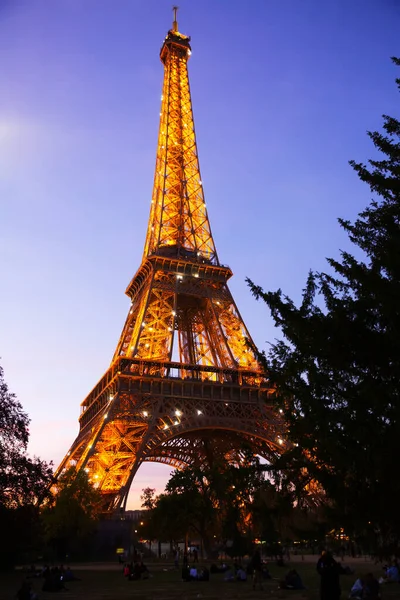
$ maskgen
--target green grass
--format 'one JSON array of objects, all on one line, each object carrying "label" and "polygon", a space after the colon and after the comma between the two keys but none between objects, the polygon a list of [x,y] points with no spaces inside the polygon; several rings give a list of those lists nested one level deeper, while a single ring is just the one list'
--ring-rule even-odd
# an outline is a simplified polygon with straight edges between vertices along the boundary
[{"label": "green grass", "polygon": [[[61,597],[65,600],[182,600],[234,600],[239,599],[257,600],[261,598],[304,600],[319,600],[319,578],[315,568],[316,558],[314,562],[297,562],[289,564],[298,570],[307,589],[300,592],[278,590],[278,583],[287,571],[289,567],[281,568],[271,565],[270,570],[273,579],[264,581],[264,591],[253,591],[251,581],[243,583],[223,581],[223,574],[211,575],[209,582],[181,582],[181,570],[175,570],[169,565],[149,565],[153,578],[142,581],[128,581],[123,577],[121,567],[115,564],[91,565],[74,569],[75,573],[81,580],[67,583],[67,590],[55,594],[41,591],[42,579],[32,579],[35,591],[39,594],[39,600]],[[16,571],[12,573],[0,575],[0,600],[13,600],[24,577],[23,571]],[[370,571],[379,577],[382,573],[381,567],[368,562],[360,562],[352,565],[356,570],[356,575],[346,575],[341,577],[342,599],[347,598],[350,589],[357,575]],[[385,587],[384,598],[400,598],[400,585],[393,584]]]}]

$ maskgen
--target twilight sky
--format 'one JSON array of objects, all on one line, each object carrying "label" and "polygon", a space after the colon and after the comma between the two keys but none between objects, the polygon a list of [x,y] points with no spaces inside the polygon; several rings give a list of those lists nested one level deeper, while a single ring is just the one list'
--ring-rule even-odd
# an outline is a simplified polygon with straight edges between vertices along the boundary
[{"label": "twilight sky", "polygon": [[[141,261],[151,197],[163,71],[158,52],[172,19],[170,0],[0,0],[0,356],[7,381],[32,419],[29,452],[58,464],[77,435],[80,403],[108,367],[130,304],[123,292]],[[349,246],[335,217],[353,218],[370,200],[369,190],[358,179],[346,162],[352,158],[363,161],[374,155],[365,131],[381,127],[381,113],[399,115],[399,96],[393,80],[398,74],[388,57],[400,54],[400,2],[396,0],[227,0],[179,0],[179,31],[192,36],[192,55],[189,68],[201,170],[209,215],[220,260],[234,269],[230,287],[255,342],[263,348],[278,335],[266,309],[252,298],[243,279],[248,276],[271,291],[279,287],[298,300],[309,268],[322,269],[326,258]],[[140,508],[140,490],[147,485],[162,490],[170,472],[166,466],[149,463],[141,468],[131,488],[130,508]]]}]

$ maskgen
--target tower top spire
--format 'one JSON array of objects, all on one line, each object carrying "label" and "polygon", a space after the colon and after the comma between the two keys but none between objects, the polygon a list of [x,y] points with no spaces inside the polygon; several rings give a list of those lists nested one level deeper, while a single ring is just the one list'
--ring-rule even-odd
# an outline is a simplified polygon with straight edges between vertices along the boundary
[{"label": "tower top spire", "polygon": [[199,165],[190,91],[187,62],[191,54],[190,37],[178,32],[177,9],[174,5],[173,10],[173,27],[168,31],[161,48],[160,57],[164,67],[164,79],[161,100],[160,122],[153,189],[148,228],[144,250],[143,261],[154,255],[179,259],[191,257],[194,263],[219,265],[217,254],[210,227],[206,206]]},{"label": "tower top spire", "polygon": [[179,7],[177,6],[173,6],[173,9],[174,17],[172,30],[175,32],[178,32],[177,12]]}]

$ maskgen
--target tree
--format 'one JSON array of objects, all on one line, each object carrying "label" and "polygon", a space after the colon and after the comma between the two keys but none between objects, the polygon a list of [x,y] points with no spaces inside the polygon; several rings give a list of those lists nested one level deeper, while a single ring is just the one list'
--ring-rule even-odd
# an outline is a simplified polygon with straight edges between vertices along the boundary
[{"label": "tree", "polygon": [[57,489],[52,499],[44,509],[42,514],[45,530],[46,541],[52,547],[56,557],[62,560],[68,555],[78,556],[88,550],[100,515],[101,503],[101,493],[93,487],[84,471],[75,472],[74,468],[70,468],[59,477],[56,485]]},{"label": "tree", "polygon": [[[187,496],[173,492],[161,494],[157,497],[157,501],[150,518],[149,528],[152,533],[154,538],[158,538],[159,542],[168,540],[172,551],[173,545],[185,539],[186,535],[191,528],[191,505],[187,503]],[[160,543],[159,545],[159,554],[160,552]]]},{"label": "tree", "polygon": [[[141,507],[146,509],[147,513],[145,521],[139,521],[140,525],[140,535],[143,537],[148,539],[149,543],[149,549],[151,552],[151,545],[153,540],[158,537],[159,538],[160,529],[155,512],[156,505],[157,507],[158,498],[155,493],[156,492],[155,488],[148,487],[143,489],[140,498],[142,502]],[[161,541],[159,539],[158,544],[158,556],[161,557]],[[134,527],[138,527],[136,523]],[[134,533],[138,533],[136,529]]]},{"label": "tree", "polygon": [[16,508],[28,504],[40,504],[46,494],[52,474],[52,469],[48,464],[36,457],[30,458],[27,454],[27,447],[29,439],[29,418],[23,410],[22,406],[14,394],[9,391],[8,386],[4,379],[4,372],[0,365],[0,504],[8,508]]},{"label": "tree", "polygon": [[0,569],[11,567],[18,560],[25,559],[40,541],[40,535],[39,506],[47,495],[52,475],[52,470],[50,465],[36,457],[31,458],[27,454],[27,446],[29,439],[29,419],[15,395],[10,392],[7,384],[4,379],[4,372],[0,365],[0,527],[3,535],[3,539],[7,541],[0,550]]},{"label": "tree", "polygon": [[153,488],[147,487],[142,490],[142,494],[140,498],[142,502],[142,508],[144,508],[148,510],[152,510],[155,506],[156,502],[155,492],[155,488]]},{"label": "tree", "polygon": [[279,489],[273,482],[266,480],[255,496],[251,509],[255,535],[264,540],[270,545],[291,537],[292,533],[290,527],[291,521],[294,511],[292,496],[284,491]]},{"label": "tree", "polygon": [[[252,292],[269,306],[276,325],[281,328],[283,339],[275,343],[269,353],[259,355],[277,392],[277,402],[285,412],[292,448],[274,465],[288,479],[292,478],[304,486],[311,478],[320,482],[340,524],[349,532],[375,531],[377,543],[383,545],[398,542],[400,535],[400,514],[398,510],[400,483],[396,475],[398,467],[398,441],[400,437],[400,252],[400,121],[384,115],[384,133],[368,132],[376,149],[384,156],[379,160],[370,160],[368,165],[351,161],[351,165],[362,181],[368,184],[373,194],[372,201],[353,223],[343,219],[338,220],[356,249],[356,256],[342,250],[339,259],[328,259],[330,272],[310,273],[303,294],[302,303],[298,306],[280,291],[264,292],[262,288],[249,281]],[[393,58],[393,62],[400,67],[400,59]],[[296,475],[306,476],[302,483]]]},{"label": "tree", "polygon": [[184,528],[183,537],[191,535],[199,538],[207,552],[210,548],[212,536],[215,530],[216,512],[216,508],[213,503],[212,492],[213,492],[209,469],[196,466],[187,466],[186,468],[174,471],[166,486],[166,494],[175,498],[175,502],[180,504],[178,516]]},{"label": "tree", "polygon": [[222,542],[235,541],[235,548],[241,548],[245,546],[242,539],[243,535],[250,532],[250,505],[257,490],[263,485],[264,475],[260,468],[258,459],[249,449],[243,448],[236,464],[221,457],[214,457],[212,465],[188,466],[181,470],[175,470],[166,486],[166,492],[158,497],[151,516],[153,522],[157,521],[156,530],[165,538],[175,541],[190,537],[199,539],[207,553],[211,550],[213,543],[216,539]]}]

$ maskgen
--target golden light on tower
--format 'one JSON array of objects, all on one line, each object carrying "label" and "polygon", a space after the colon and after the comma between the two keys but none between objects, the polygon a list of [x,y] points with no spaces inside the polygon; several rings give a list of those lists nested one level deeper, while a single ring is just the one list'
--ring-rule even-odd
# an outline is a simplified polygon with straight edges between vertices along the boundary
[{"label": "golden light on tower", "polygon": [[[141,268],[126,291],[132,297],[132,307],[114,357],[127,356],[164,361],[172,361],[175,333],[177,337],[179,360],[183,363],[237,367],[259,368],[249,347],[250,336],[226,287],[226,281],[232,274],[229,268],[220,266],[210,227],[200,172],[190,91],[187,62],[191,53],[190,37],[179,33],[175,6],[173,27],[168,33],[161,48],[160,57],[164,67],[164,75],[154,181],[149,220]],[[195,285],[196,278],[197,289],[210,298],[202,303],[184,301],[186,292]],[[140,294],[136,293],[139,279],[147,279]]]},{"label": "golden light on tower", "polygon": [[143,259],[164,248],[171,247],[176,249],[176,255],[185,257],[187,252],[193,252],[199,259],[203,258],[214,263],[218,263],[217,256],[208,218],[200,173],[188,75],[187,62],[191,53],[190,38],[178,32],[175,13],[174,28],[166,35],[160,56],[164,66],[164,75],[155,173],[150,216]]},{"label": "golden light on tower", "polygon": [[125,506],[131,482],[140,465],[145,461],[159,461],[176,467],[204,462],[214,453],[233,454],[243,443],[250,444],[256,453],[266,457],[281,451],[284,447],[282,418],[274,408],[271,398],[273,393],[257,361],[251,339],[227,285],[232,273],[229,267],[220,264],[211,231],[206,207],[198,157],[187,64],[191,51],[190,38],[178,31],[177,10],[175,6],[173,25],[164,40],[160,54],[164,72],[156,163],[149,221],[141,265],[125,291],[132,301],[126,321],[109,369],[81,405],[80,431],[70,450],[57,470],[56,476],[69,466],[85,471],[104,497],[104,509],[110,511]]}]

